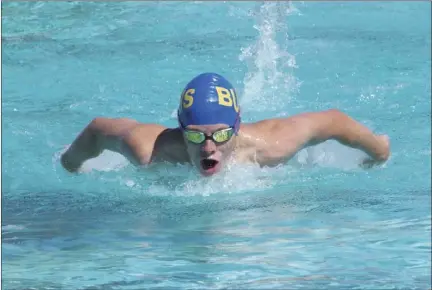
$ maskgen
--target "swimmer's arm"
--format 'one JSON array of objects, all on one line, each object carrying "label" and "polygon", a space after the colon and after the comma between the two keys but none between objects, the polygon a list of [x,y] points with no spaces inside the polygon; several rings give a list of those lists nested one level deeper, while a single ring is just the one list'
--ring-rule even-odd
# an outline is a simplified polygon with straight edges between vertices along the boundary
[{"label": "swimmer's arm", "polygon": [[[77,137],[61,157],[61,163],[64,168],[71,172],[76,172],[86,160],[99,156],[102,151],[106,149],[123,154],[132,164],[140,164],[142,159],[139,155],[138,146],[131,137],[127,136],[130,131],[137,127],[139,123],[134,120],[124,118],[114,119],[98,117],[91,121],[86,127]],[[128,142],[124,142],[125,137],[129,139]]]},{"label": "swimmer's arm", "polygon": [[372,165],[381,163],[386,161],[390,154],[388,137],[384,135],[376,135],[365,126],[338,110],[334,109],[320,112],[305,113],[285,119],[281,119],[278,128],[286,128],[279,132],[282,136],[288,136],[289,141],[293,148],[297,151],[309,146],[318,144],[332,139],[352,148],[361,150],[370,156],[370,159],[364,161],[365,165]]}]

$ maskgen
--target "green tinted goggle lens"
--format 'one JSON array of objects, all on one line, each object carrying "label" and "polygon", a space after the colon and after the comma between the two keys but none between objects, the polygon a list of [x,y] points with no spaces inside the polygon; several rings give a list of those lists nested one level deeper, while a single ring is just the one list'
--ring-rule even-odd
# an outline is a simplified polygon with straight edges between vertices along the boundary
[{"label": "green tinted goggle lens", "polygon": [[213,140],[214,142],[218,143],[222,143],[227,141],[232,137],[233,133],[233,129],[231,128],[226,128],[228,129],[223,129],[215,132],[210,136],[206,136],[203,132],[187,130],[184,131],[186,138],[189,141],[196,144],[199,144],[203,142],[207,139]]}]

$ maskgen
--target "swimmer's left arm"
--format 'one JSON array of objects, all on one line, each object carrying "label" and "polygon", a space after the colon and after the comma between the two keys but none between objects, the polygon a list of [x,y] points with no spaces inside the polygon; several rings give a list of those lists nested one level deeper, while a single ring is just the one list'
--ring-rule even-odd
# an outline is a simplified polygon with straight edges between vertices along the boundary
[{"label": "swimmer's left arm", "polygon": [[[388,158],[390,154],[389,143],[388,137],[384,135],[376,135],[366,127],[339,110],[332,109],[320,112],[305,113],[284,119],[277,119],[271,135],[280,137],[281,141],[285,140],[288,144],[286,154],[290,156],[305,147],[318,144],[331,139],[335,140],[347,146],[361,150],[370,156],[370,159],[365,161],[368,166],[385,162]],[[285,142],[276,142],[281,146],[287,145]],[[283,152],[283,148],[279,148],[278,152]]]}]

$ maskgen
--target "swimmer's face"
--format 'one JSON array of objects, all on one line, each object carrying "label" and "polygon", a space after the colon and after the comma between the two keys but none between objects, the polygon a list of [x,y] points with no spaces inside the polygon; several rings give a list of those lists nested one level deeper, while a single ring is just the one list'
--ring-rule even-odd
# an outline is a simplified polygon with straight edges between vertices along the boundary
[{"label": "swimmer's face", "polygon": [[[234,140],[236,135],[232,135],[227,141],[220,143],[208,138],[199,144],[192,142],[187,138],[184,132],[183,137],[187,147],[187,151],[192,162],[198,169],[201,174],[205,176],[210,176],[219,172],[226,163],[234,150],[235,144]],[[199,132],[203,133],[207,136],[212,136],[214,133],[224,129],[229,129],[229,126],[222,124],[218,124],[214,125],[190,125],[185,128],[193,132]]]}]

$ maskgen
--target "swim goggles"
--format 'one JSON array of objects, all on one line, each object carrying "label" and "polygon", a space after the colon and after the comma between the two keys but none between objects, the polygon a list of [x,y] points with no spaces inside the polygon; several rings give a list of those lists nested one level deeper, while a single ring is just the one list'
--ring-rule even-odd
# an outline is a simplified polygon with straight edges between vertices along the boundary
[{"label": "swim goggles", "polygon": [[198,131],[185,129],[183,127],[183,133],[187,140],[192,143],[196,144],[200,144],[204,142],[206,140],[211,140],[215,142],[216,143],[223,143],[228,141],[234,134],[234,129],[235,128],[232,127],[223,129],[214,132],[209,136],[202,132]]}]

